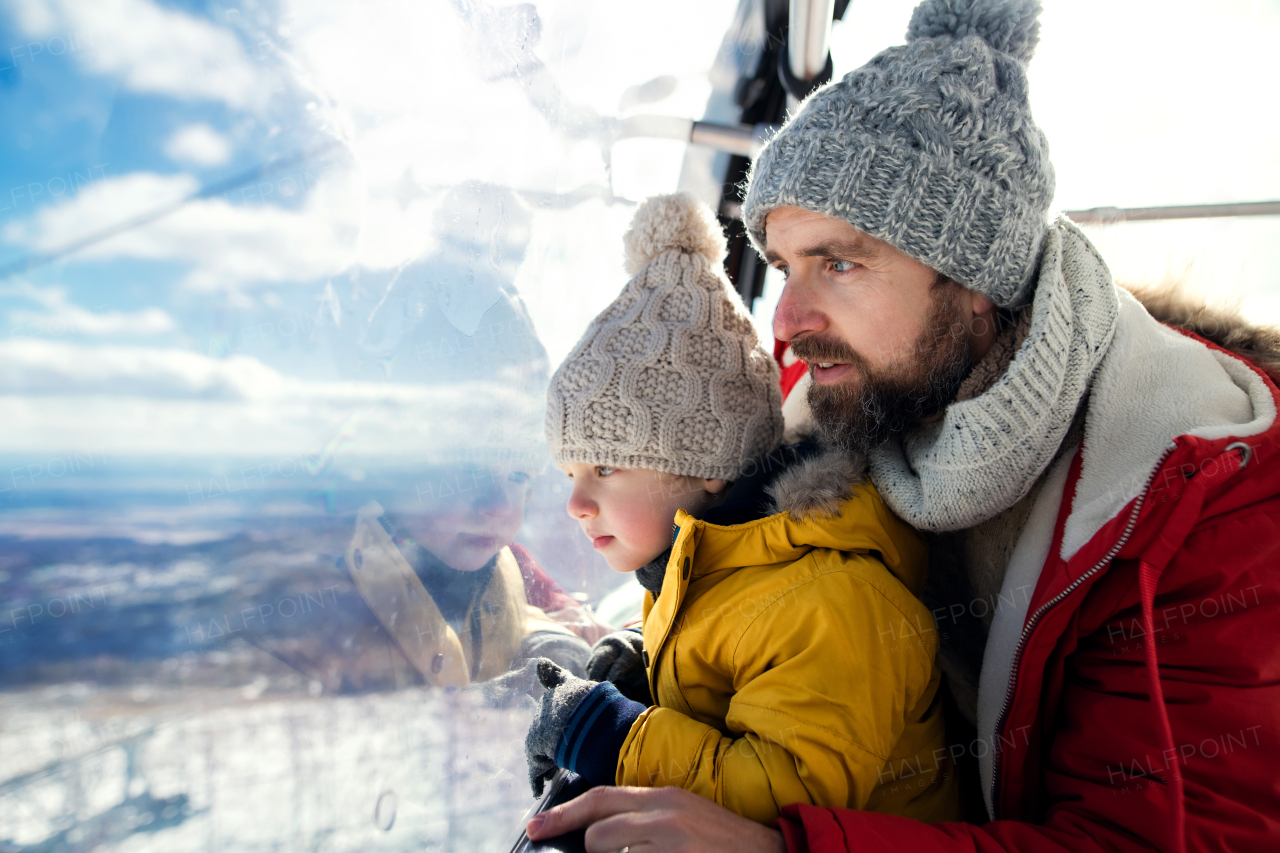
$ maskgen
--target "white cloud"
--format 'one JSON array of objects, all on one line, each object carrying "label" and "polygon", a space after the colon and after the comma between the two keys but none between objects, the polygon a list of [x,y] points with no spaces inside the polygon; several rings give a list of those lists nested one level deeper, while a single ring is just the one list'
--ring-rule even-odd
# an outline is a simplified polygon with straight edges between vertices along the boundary
[{"label": "white cloud", "polygon": [[198,123],[184,126],[175,131],[167,141],[164,149],[167,156],[176,161],[201,166],[215,166],[227,162],[231,153],[231,147],[227,139],[215,131],[208,124]]},{"label": "white cloud", "polygon": [[[704,77],[721,39],[710,32],[730,21],[737,0],[722,0],[698,11],[700,26],[666,33],[648,12],[615,10],[602,17],[575,0],[540,8],[544,28],[535,50],[550,71],[533,82],[516,78],[486,81],[477,71],[472,48],[492,36],[445,5],[375,0],[362,4],[318,0],[283,8],[279,17],[289,22],[293,83],[314,94],[317,121],[347,141],[348,147],[330,166],[299,169],[316,174],[280,176],[227,198],[197,199],[169,217],[83,250],[75,260],[128,258],[188,263],[187,287],[238,294],[262,284],[309,282],[357,269],[391,269],[422,256],[434,247],[432,216],[446,188],[469,179],[488,181],[542,194],[530,197],[538,235],[517,284],[555,361],[560,360],[592,315],[622,286],[621,237],[634,206],[589,202],[565,209],[539,201],[554,193],[609,192],[610,175],[597,138],[580,138],[580,119],[590,124],[614,109],[627,88],[663,72],[682,80],[663,108],[697,115],[707,88]],[[47,251],[198,188],[192,177],[140,173],[106,180],[3,230],[4,240]],[[674,189],[680,172],[680,146],[668,141],[630,140],[614,150],[614,191],[635,196]],[[559,110],[554,122],[530,100],[528,86]],[[23,1],[52,17],[69,0]],[[581,291],[565,292],[566,281],[580,282]],[[422,80],[446,80],[448,86],[424,86]]]},{"label": "white cloud", "polygon": [[[353,261],[361,225],[359,205],[353,204],[341,177],[330,179],[322,175],[300,209],[288,209],[272,204],[232,203],[300,191],[305,178],[294,177],[252,185],[232,198],[215,197],[196,200],[154,223],[130,230],[81,251],[76,258],[132,258],[181,261],[193,265],[185,281],[196,289],[235,289],[247,283],[309,281],[336,272]],[[144,172],[96,182],[62,203],[44,207],[31,219],[10,224],[3,231],[4,240],[38,251],[51,251],[113,224],[189,196],[199,187],[189,175],[163,176]]]},{"label": "white cloud", "polygon": [[624,264],[621,239],[593,239],[576,241],[567,235],[624,233],[635,207],[589,202],[568,210],[544,212],[535,221],[527,257],[514,282],[524,297],[536,330],[547,351],[550,364],[556,366],[568,355],[590,320],[611,303],[627,280]]},{"label": "white cloud", "polygon": [[285,376],[249,355],[215,359],[187,350],[130,346],[90,346],[53,341],[11,340],[0,342],[0,405],[6,413],[3,448],[7,453],[93,447],[105,454],[257,455],[315,453],[337,441],[344,457],[395,459],[405,465],[430,463],[485,450],[536,453],[545,403],[504,382],[467,382],[439,386],[301,380]]},{"label": "white cloud", "polygon": [[7,224],[2,233],[6,242],[22,244],[37,251],[50,251],[100,230],[108,225],[123,221],[177,201],[195,192],[199,185],[195,178],[189,175],[159,175],[148,173],[135,173],[121,177],[104,179],[87,185],[75,195],[41,209],[36,218]]},{"label": "white cloud", "polygon": [[131,89],[187,99],[218,100],[238,108],[256,108],[264,105],[270,86],[264,85],[262,70],[251,67],[235,34],[206,20],[144,0],[18,0],[11,6],[18,28],[29,38],[48,41],[62,39],[68,53],[90,72],[118,77]]},{"label": "white cloud", "polygon": [[18,294],[40,304],[45,310],[14,309],[8,313],[10,336],[58,336],[68,334],[99,336],[121,335],[134,336],[146,336],[167,333],[177,328],[173,318],[159,307],[150,307],[132,312],[113,310],[95,312],[70,302],[63,288],[39,288],[26,285],[18,288]]},{"label": "white cloud", "polygon": [[[374,0],[359,4],[311,0],[289,4],[296,79],[314,92],[324,120],[346,131],[359,166],[364,222],[357,264],[385,268],[429,247],[430,215],[441,188],[473,178],[549,195],[588,188],[630,197],[675,190],[680,174],[682,146],[666,140],[632,140],[602,152],[601,139],[586,132],[612,114],[627,89],[661,74],[675,75],[681,82],[661,111],[699,116],[709,88],[705,77],[737,5],[736,0],[660,9],[573,1],[540,4],[541,36],[534,45],[504,42],[504,31],[486,31],[482,3],[468,20],[446,5]],[[534,201],[534,239],[515,282],[554,364],[564,356],[590,320],[624,285],[621,238],[635,207],[592,201],[565,208]],[[507,79],[486,79],[476,60],[477,51],[490,59],[508,57],[522,72]],[[406,174],[423,187],[427,198],[406,208],[395,201]],[[671,29],[668,11],[678,13],[684,25]],[[420,81],[448,79],[450,85],[424,87]],[[612,179],[604,155],[612,153]],[[424,49],[424,33],[430,33],[430,49]],[[555,107],[544,112],[534,102]]]},{"label": "white cloud", "polygon": [[278,395],[286,382],[282,376],[256,359],[241,355],[219,360],[186,350],[132,346],[92,346],[65,342],[30,339],[13,339],[0,342],[0,393],[23,394],[92,395],[167,398],[226,399],[244,400]]}]

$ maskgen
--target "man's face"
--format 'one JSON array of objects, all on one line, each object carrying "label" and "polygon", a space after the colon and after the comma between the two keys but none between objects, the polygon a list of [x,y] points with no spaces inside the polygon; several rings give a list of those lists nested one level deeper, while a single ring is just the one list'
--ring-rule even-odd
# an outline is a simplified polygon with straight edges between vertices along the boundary
[{"label": "man's face", "polygon": [[[834,218],[793,207],[773,210],[765,221],[768,262],[783,271],[787,282],[774,318],[774,334],[779,340],[790,341],[794,354],[809,364],[813,382],[808,397],[816,422],[829,437],[847,449],[864,451],[942,410],[952,401],[975,359],[982,355],[994,334],[991,301],[940,276],[937,272],[897,249]],[[977,316],[984,320],[974,348]]]}]

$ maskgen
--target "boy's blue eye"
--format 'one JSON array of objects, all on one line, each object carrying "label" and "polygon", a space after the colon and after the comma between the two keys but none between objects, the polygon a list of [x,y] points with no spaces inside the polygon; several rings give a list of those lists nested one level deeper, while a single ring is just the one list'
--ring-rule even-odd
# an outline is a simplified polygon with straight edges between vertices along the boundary
[{"label": "boy's blue eye", "polygon": [[837,272],[844,272],[852,270],[856,265],[854,262],[842,260],[832,260],[832,269]]},{"label": "boy's blue eye", "polygon": [[617,469],[605,466],[596,466],[596,475],[603,478],[613,474]]}]

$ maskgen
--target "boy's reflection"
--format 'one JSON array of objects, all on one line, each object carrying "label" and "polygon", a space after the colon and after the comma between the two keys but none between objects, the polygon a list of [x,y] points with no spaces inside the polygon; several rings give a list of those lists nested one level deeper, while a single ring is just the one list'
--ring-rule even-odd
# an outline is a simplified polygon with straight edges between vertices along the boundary
[{"label": "boy's reflection", "polygon": [[410,384],[445,391],[425,417],[421,452],[396,463],[401,475],[366,494],[350,542],[335,566],[338,612],[316,617],[316,623],[258,644],[331,690],[374,690],[421,684],[454,686],[491,679],[531,656],[547,656],[578,672],[584,668],[589,644],[611,629],[564,592],[513,539],[523,522],[531,476],[546,460],[541,437],[548,359],[513,281],[523,261],[531,233],[532,213],[509,188],[468,181],[446,192],[433,218],[433,251],[378,283],[356,277],[337,298],[341,317],[331,330],[334,362],[346,378],[369,383]]},{"label": "boy's reflection", "polygon": [[488,464],[466,462],[423,471],[413,492],[386,497],[388,507],[370,501],[357,514],[354,533],[336,569],[334,603],[300,634],[257,638],[257,644],[331,691],[348,692],[392,689],[424,684],[446,688],[495,678],[535,656],[546,656],[577,672],[583,671],[591,642],[607,629],[565,592],[540,568],[528,552],[512,540],[522,523],[529,492],[530,473],[511,463]]},{"label": "boy's reflection", "polygon": [[566,661],[571,668],[583,669],[589,649],[585,641],[547,615],[544,606],[559,612],[576,604],[548,578],[520,546],[508,546],[520,526],[528,493],[529,474],[507,463],[483,467],[472,464],[431,470],[429,486],[416,488],[422,507],[407,504],[390,513],[374,502],[361,510],[345,562],[363,599],[400,650],[429,685],[454,686],[492,679],[527,657],[545,656]]},{"label": "boy's reflection", "polygon": [[[459,573],[471,573],[487,567],[500,548],[513,540],[523,520],[523,509],[529,497],[530,475],[511,464],[484,466],[469,464],[430,472],[416,488],[422,512],[408,512],[399,518],[402,534],[396,539],[403,549],[422,554],[425,559]],[[411,562],[415,559],[406,553]]]}]

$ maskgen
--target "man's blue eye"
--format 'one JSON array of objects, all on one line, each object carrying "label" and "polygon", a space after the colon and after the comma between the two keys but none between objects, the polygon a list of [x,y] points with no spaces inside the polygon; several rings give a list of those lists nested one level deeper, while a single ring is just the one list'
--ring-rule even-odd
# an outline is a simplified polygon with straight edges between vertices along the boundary
[{"label": "man's blue eye", "polygon": [[837,272],[843,272],[852,270],[856,265],[854,262],[842,260],[832,260],[832,269]]}]

